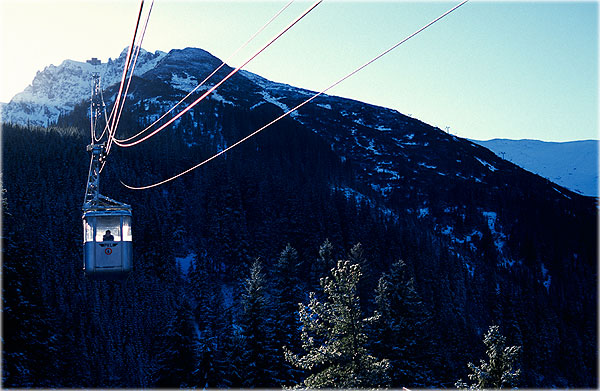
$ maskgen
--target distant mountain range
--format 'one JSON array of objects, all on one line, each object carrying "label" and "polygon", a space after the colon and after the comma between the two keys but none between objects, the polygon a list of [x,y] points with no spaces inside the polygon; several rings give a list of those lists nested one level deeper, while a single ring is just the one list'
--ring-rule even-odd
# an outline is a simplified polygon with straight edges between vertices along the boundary
[{"label": "distant mountain range", "polygon": [[547,142],[526,139],[520,140],[495,139],[486,141],[470,140],[491,150],[497,155],[547,179],[581,194],[598,197],[598,140],[586,140],[566,142]]}]

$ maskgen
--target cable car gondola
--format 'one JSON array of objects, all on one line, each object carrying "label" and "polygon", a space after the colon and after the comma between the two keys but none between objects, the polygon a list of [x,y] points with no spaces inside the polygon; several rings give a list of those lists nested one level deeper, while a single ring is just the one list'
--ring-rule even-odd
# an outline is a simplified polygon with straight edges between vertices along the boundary
[{"label": "cable car gondola", "polygon": [[99,194],[99,174],[104,157],[105,144],[93,144],[88,147],[88,151],[92,152],[92,158],[83,208],[83,250],[84,256],[83,269],[87,277],[105,279],[121,279],[126,277],[132,269],[132,226],[131,221],[132,215],[130,206]]},{"label": "cable car gondola", "polygon": [[85,210],[82,217],[83,221],[84,241],[84,272],[88,277],[111,278],[125,278],[132,269],[132,243],[131,220],[131,209],[128,205],[120,204],[121,205],[96,207]]}]

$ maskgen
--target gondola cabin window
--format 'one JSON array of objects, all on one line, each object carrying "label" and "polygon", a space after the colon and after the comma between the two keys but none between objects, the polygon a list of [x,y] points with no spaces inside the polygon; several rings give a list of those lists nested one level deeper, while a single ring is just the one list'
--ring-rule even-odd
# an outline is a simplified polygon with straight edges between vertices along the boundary
[{"label": "gondola cabin window", "polygon": [[93,224],[94,218],[90,218],[83,221],[84,229],[84,242],[93,242],[94,232],[94,228]]},{"label": "gondola cabin window", "polygon": [[96,228],[96,242],[111,241],[121,241],[121,216],[105,216],[97,219]]},{"label": "gondola cabin window", "polygon": [[124,216],[122,217],[123,221],[123,241],[132,241],[131,216]]}]

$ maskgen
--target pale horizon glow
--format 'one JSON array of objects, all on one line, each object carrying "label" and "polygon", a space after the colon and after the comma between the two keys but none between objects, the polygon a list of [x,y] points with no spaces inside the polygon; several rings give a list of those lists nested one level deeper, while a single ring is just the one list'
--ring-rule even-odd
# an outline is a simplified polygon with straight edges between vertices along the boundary
[{"label": "pale horizon glow", "polygon": [[[471,1],[441,21],[334,89],[329,93],[394,109],[459,136],[479,140],[497,138],[566,141],[598,138],[598,4],[594,2],[493,2]],[[322,89],[443,13],[459,2],[359,2],[325,1],[280,40],[245,68],[268,79],[316,91]],[[139,5],[137,0],[35,1],[0,0],[0,102],[6,102],[29,85],[37,72],[52,64],[58,66],[66,59],[81,61],[96,57],[104,62],[117,56],[130,42]],[[156,0],[143,46],[150,51],[199,47],[224,60],[286,3],[282,1],[255,2],[251,1],[188,1]],[[297,0],[245,50],[228,62],[236,67],[311,3]]]}]

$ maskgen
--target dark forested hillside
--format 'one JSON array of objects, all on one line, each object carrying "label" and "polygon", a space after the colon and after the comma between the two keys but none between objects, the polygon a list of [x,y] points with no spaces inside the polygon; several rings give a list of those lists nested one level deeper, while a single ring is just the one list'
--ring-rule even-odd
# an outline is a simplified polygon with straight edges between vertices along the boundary
[{"label": "dark forested hillside", "polygon": [[[74,387],[124,387],[179,386],[244,387],[290,385],[306,376],[285,364],[281,346],[299,346],[299,336],[294,331],[273,337],[288,321],[299,321],[286,303],[307,302],[306,291],[318,291],[318,279],[325,276],[335,259],[346,259],[354,243],[362,243],[363,280],[360,293],[365,313],[375,310],[375,290],[379,277],[401,258],[421,304],[396,310],[419,327],[402,333],[391,343],[372,346],[379,358],[393,358],[395,349],[417,345],[417,352],[398,364],[404,369],[395,386],[450,386],[467,371],[466,363],[482,357],[481,335],[488,324],[499,324],[513,344],[522,345],[522,386],[593,386],[596,376],[594,219],[585,227],[568,222],[582,217],[576,210],[563,218],[573,232],[562,230],[536,210],[539,225],[553,224],[551,241],[529,227],[513,228],[523,250],[521,264],[508,268],[495,266],[493,239],[483,237],[479,244],[481,259],[472,275],[465,269],[455,245],[410,214],[394,220],[381,211],[331,188],[330,181],[353,181],[353,168],[341,163],[313,133],[299,131],[289,143],[290,123],[275,132],[268,133],[231,155],[167,187],[141,192],[126,191],[117,181],[121,178],[159,178],[173,168],[192,163],[196,152],[173,139],[163,152],[142,147],[126,157],[116,152],[102,181],[102,192],[132,204],[134,212],[134,270],[126,281],[89,281],[83,276],[80,213],[86,169],[85,138],[75,128],[30,129],[5,125],[3,129],[3,305],[3,381],[5,386]],[[258,314],[248,314],[243,297],[252,262],[257,259],[263,264],[264,302]],[[541,283],[542,269],[528,265],[542,261],[549,270],[568,258],[563,280],[558,274],[547,288]],[[263,349],[262,376],[246,378],[247,368],[256,358],[248,344],[258,337],[264,341],[251,349]],[[278,267],[287,243],[296,250],[292,267]],[[327,237],[332,246],[329,267],[318,250]],[[182,271],[175,259],[192,254],[192,269]],[[526,215],[532,204],[514,205],[514,215]],[[280,278],[295,285],[281,290]],[[270,331],[245,319],[275,327]],[[172,339],[187,332],[188,340]]]},{"label": "dark forested hillside", "polygon": [[[580,196],[497,157],[491,151],[394,111],[334,97],[322,97],[291,118],[284,119],[236,149],[173,182],[145,191],[128,191],[119,181],[135,185],[152,183],[182,171],[245,136],[304,98],[307,91],[266,81],[252,74],[239,75],[214,98],[205,100],[167,130],[137,147],[113,150],[101,178],[101,193],[133,206],[133,271],[125,281],[93,281],[83,276],[81,211],[88,165],[89,127],[85,102],[59,118],[57,127],[44,128],[2,125],[3,387],[119,387],[276,387],[320,380],[315,371],[327,370],[325,363],[304,366],[293,360],[310,354],[300,332],[311,328],[307,308],[338,308],[336,288],[353,298],[347,313],[354,318],[352,346],[340,346],[340,357],[360,357],[360,381],[336,384],[402,387],[451,387],[470,372],[466,363],[485,358],[484,336],[490,325],[498,325],[509,346],[521,346],[519,387],[597,387],[597,200]],[[169,85],[170,76],[206,53],[188,49],[167,54],[148,75],[133,78],[131,99],[120,122],[119,135],[133,134],[186,93]],[[322,332],[312,343],[328,347],[346,339]],[[199,78],[209,71],[200,65],[186,72]],[[347,363],[328,357],[331,367],[346,368]],[[105,90],[106,99],[116,92],[114,86]]]}]

